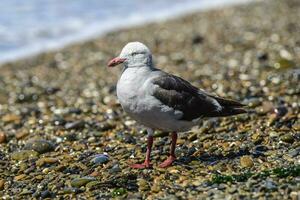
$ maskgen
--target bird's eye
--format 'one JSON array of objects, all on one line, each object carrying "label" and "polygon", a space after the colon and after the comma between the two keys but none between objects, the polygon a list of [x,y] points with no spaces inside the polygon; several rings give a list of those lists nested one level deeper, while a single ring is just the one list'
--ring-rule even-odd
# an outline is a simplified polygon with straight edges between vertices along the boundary
[{"label": "bird's eye", "polygon": [[137,52],[130,53],[132,54],[130,55],[134,56],[138,54]]}]

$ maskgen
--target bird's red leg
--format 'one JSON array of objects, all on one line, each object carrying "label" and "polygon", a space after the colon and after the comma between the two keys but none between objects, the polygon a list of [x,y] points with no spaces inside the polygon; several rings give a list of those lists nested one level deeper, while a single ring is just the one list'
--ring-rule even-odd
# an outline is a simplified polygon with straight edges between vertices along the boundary
[{"label": "bird's red leg", "polygon": [[131,168],[139,169],[150,168],[152,167],[152,164],[150,164],[151,149],[152,149],[153,142],[154,138],[153,140],[153,135],[151,134],[152,135],[148,135],[147,140],[147,146],[146,157],[144,163],[140,164],[133,164],[132,163]]},{"label": "bird's red leg", "polygon": [[177,133],[175,132],[173,132],[171,136],[172,140],[171,144],[170,153],[169,157],[162,163],[159,166],[159,167],[164,168],[171,166],[174,161],[176,160],[175,151],[177,139]]}]

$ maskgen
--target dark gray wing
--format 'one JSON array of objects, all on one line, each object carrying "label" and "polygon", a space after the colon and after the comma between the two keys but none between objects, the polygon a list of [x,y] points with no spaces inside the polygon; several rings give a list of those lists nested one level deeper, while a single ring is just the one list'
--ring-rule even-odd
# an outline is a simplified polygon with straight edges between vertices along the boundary
[{"label": "dark gray wing", "polygon": [[219,97],[215,97],[200,90],[192,85],[188,82],[181,78],[170,74],[164,73],[164,74],[152,80],[152,83],[158,86],[154,91],[153,96],[159,100],[164,104],[175,109],[183,112],[183,117],[179,120],[183,120],[190,121],[196,119],[200,117],[210,117],[225,116],[243,113],[242,110],[244,109],[237,109],[243,105],[234,101],[224,99]]}]

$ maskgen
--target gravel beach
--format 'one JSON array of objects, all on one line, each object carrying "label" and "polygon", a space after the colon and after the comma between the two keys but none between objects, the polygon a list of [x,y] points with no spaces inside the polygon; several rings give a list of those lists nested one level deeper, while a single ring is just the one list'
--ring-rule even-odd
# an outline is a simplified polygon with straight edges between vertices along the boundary
[{"label": "gravel beach", "polygon": [[[113,198],[128,199],[300,199],[300,16],[300,0],[267,0],[253,3],[196,13],[184,17],[113,32],[94,40],[70,46],[55,52],[51,52],[0,66],[0,198],[5,199],[41,199],[45,198],[66,199],[109,199]],[[231,117],[205,120],[188,133],[180,134],[176,154],[178,158],[174,166],[164,169],[155,167],[167,157],[170,141],[167,133],[156,132],[152,157],[154,168],[147,170],[134,170],[129,168],[129,164],[139,161],[143,161],[146,148],[146,129],[125,115],[117,100],[115,87],[122,68],[107,69],[106,62],[120,53],[122,47],[129,41],[141,41],[151,48],[157,66],[164,66],[164,70],[180,76],[197,86],[217,95],[237,100],[249,106],[249,113]]]}]

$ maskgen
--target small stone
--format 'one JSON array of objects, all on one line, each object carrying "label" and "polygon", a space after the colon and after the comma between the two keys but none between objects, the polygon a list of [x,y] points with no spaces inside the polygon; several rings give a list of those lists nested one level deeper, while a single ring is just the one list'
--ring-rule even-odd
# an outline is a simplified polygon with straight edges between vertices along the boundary
[{"label": "small stone", "polygon": [[77,194],[81,192],[82,192],[82,190],[78,188],[64,188],[62,192],[60,193],[65,194]]},{"label": "small stone", "polygon": [[112,195],[113,197],[122,196],[126,194],[127,192],[127,190],[123,188],[117,188],[112,191]]},{"label": "small stone", "polygon": [[86,184],[86,186],[87,188],[92,189],[101,184],[101,182],[97,181],[92,181]]},{"label": "small stone", "polygon": [[268,60],[269,56],[268,57],[268,53],[263,53],[261,52],[257,54],[257,59],[260,61],[264,61]]},{"label": "small stone", "polygon": [[0,132],[0,144],[6,142],[6,134],[4,132]]},{"label": "small stone", "polygon": [[90,176],[95,177],[99,176],[101,174],[97,171],[93,171],[90,175]]},{"label": "small stone", "polygon": [[117,164],[115,164],[110,170],[110,172],[115,173],[122,171],[121,170],[120,166]]},{"label": "small stone", "polygon": [[58,159],[56,158],[51,158],[43,157],[45,158],[40,158],[40,159],[36,161],[36,165],[38,166],[42,166],[46,164],[52,164],[58,162]]},{"label": "small stone", "polygon": [[92,132],[92,135],[95,137],[99,137],[103,136],[103,132],[99,131],[96,131]]},{"label": "small stone", "polygon": [[19,123],[21,121],[21,117],[18,115],[10,114],[6,114],[8,115],[4,115],[2,118],[2,121],[6,123]]},{"label": "small stone", "polygon": [[146,180],[144,179],[138,179],[137,182],[138,182],[139,190],[141,191],[145,191],[149,190],[149,186]]},{"label": "small stone", "polygon": [[77,178],[72,180],[71,182],[71,186],[74,187],[78,188],[82,186],[84,186],[88,183],[92,181],[93,181],[97,180],[93,177],[84,177],[80,178]]},{"label": "small stone", "polygon": [[23,150],[15,152],[14,151],[11,155],[11,158],[14,160],[19,160],[17,161],[24,160],[25,160],[29,158],[34,158],[38,156],[38,152],[31,150]]},{"label": "small stone", "polygon": [[293,143],[294,141],[294,137],[290,134],[288,133],[282,136],[281,137],[281,141],[288,143]]},{"label": "small stone", "polygon": [[33,150],[41,154],[49,152],[54,150],[54,145],[49,141],[41,139],[42,140],[36,140],[29,142],[25,145],[25,149],[29,150]]},{"label": "small stone", "polygon": [[4,189],[5,181],[2,179],[0,179],[0,191]]},{"label": "small stone", "polygon": [[277,69],[287,69],[295,66],[295,63],[293,61],[283,58],[279,59],[274,65],[274,67]]},{"label": "small stone", "polygon": [[275,107],[274,112],[275,112],[277,117],[282,117],[287,114],[288,110],[286,106],[280,106],[276,108]]},{"label": "small stone", "polygon": [[69,108],[68,111],[69,114],[74,114],[78,115],[82,113],[82,110],[78,108]]},{"label": "small stone", "polygon": [[65,135],[64,138],[66,141],[76,141],[77,139],[77,135],[74,133],[69,133]]},{"label": "small stone", "polygon": [[95,155],[93,159],[90,161],[94,164],[104,164],[108,162],[109,160],[109,156],[105,154],[99,154]]},{"label": "small stone", "polygon": [[197,138],[197,133],[194,133],[188,136],[188,140],[191,142],[196,140]]},{"label": "small stone", "polygon": [[204,40],[204,38],[200,35],[194,35],[192,38],[192,44],[195,44],[193,45],[197,44],[201,44]]},{"label": "small stone", "polygon": [[80,121],[70,122],[65,124],[65,129],[69,130],[74,129],[76,130],[84,128],[85,124],[85,122],[81,120],[78,120]]},{"label": "small stone", "polygon": [[228,189],[228,193],[232,194],[236,192],[237,191],[236,187],[231,187]]},{"label": "small stone", "polygon": [[240,163],[242,167],[247,168],[251,168],[254,164],[252,158],[249,156],[242,156],[240,159]]},{"label": "small stone", "polygon": [[300,147],[299,147],[295,149],[294,149],[289,152],[289,154],[291,157],[295,157],[300,154]]},{"label": "small stone", "polygon": [[23,179],[27,176],[24,174],[20,174],[22,175],[15,176],[14,179],[16,181],[18,181]]},{"label": "small stone", "polygon": [[25,130],[21,131],[20,131],[15,134],[16,139],[19,140],[27,136],[28,134],[29,136],[29,132],[27,131],[23,131]]},{"label": "small stone", "polygon": [[41,194],[41,198],[50,198],[52,195],[50,191],[48,190],[44,190],[46,191],[42,191]]}]

